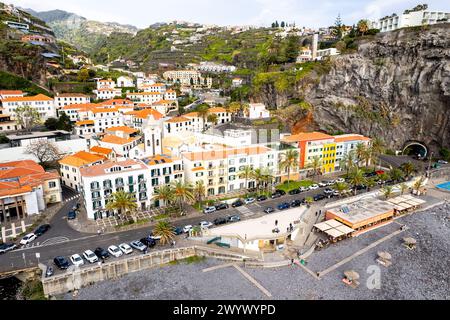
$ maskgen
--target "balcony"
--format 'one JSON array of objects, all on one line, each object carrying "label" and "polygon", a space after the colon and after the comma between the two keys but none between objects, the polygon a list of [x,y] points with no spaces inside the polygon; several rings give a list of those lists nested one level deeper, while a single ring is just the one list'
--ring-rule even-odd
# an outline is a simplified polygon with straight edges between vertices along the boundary
[{"label": "balcony", "polygon": [[148,196],[146,195],[140,195],[139,197],[139,201],[143,201],[148,200]]},{"label": "balcony", "polygon": [[123,188],[124,187],[124,183],[122,182],[116,182],[116,188]]},{"label": "balcony", "polygon": [[112,189],[112,185],[110,184],[106,185],[103,186],[104,190],[111,190]]},{"label": "balcony", "polygon": [[91,186],[91,191],[96,191],[101,190],[101,186],[99,185],[95,185],[97,186]]}]

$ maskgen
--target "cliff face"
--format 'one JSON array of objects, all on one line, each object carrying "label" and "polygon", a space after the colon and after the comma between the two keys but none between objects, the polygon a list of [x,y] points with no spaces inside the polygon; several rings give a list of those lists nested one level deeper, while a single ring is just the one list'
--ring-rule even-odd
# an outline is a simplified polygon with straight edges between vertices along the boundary
[{"label": "cliff face", "polygon": [[316,128],[320,130],[353,132],[375,137],[382,137],[391,149],[401,149],[407,141],[416,140],[424,143],[434,150],[443,146],[450,147],[450,24],[441,24],[420,30],[412,28],[378,35],[374,40],[360,43],[358,53],[339,56],[335,59],[329,72],[306,88],[302,88],[304,98],[314,106],[313,114]]}]

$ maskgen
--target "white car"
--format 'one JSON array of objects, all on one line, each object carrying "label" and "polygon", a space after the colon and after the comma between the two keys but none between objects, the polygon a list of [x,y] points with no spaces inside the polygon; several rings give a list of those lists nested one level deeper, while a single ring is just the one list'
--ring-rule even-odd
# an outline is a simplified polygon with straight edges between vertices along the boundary
[{"label": "white car", "polygon": [[316,190],[320,188],[319,185],[315,184],[314,184],[310,186],[309,189],[310,190]]},{"label": "white car", "polygon": [[206,207],[203,211],[204,214],[210,214],[216,212],[216,207],[212,207],[214,206],[210,207]]},{"label": "white car", "polygon": [[80,255],[79,254],[75,254],[70,257],[70,261],[71,261],[73,265],[77,266],[81,266],[84,265],[84,261]]},{"label": "white car", "polygon": [[322,187],[327,187],[328,185],[328,183],[326,182],[320,182],[319,185],[319,187],[324,188]]},{"label": "white car", "polygon": [[201,221],[203,222],[199,222],[201,223],[199,224],[201,228],[208,229],[213,226],[213,223],[206,221]]},{"label": "white car", "polygon": [[117,258],[121,257],[123,254],[123,253],[117,246],[113,245],[108,248],[108,252],[113,256]]},{"label": "white car", "polygon": [[133,251],[133,249],[128,244],[124,243],[123,243],[119,245],[119,249],[125,254],[127,255],[132,253]]},{"label": "white car", "polygon": [[248,205],[253,203],[257,200],[254,198],[246,198],[248,199],[244,199],[246,200],[244,201],[246,205]]},{"label": "white car", "polygon": [[344,178],[340,178],[335,181],[337,183],[345,183],[345,179]]},{"label": "white car", "polygon": [[89,250],[86,250],[83,254],[84,259],[85,259],[90,263],[92,264],[97,262],[99,261],[98,258],[93,251]]},{"label": "white car", "polygon": [[448,162],[444,160],[439,160],[438,163],[441,164],[448,164]]},{"label": "white car", "polygon": [[188,225],[183,228],[183,233],[189,233],[192,229],[193,231],[193,227],[192,225]]},{"label": "white car", "polygon": [[37,237],[34,233],[31,233],[27,235],[20,241],[21,246],[22,245],[26,245],[34,241]]}]

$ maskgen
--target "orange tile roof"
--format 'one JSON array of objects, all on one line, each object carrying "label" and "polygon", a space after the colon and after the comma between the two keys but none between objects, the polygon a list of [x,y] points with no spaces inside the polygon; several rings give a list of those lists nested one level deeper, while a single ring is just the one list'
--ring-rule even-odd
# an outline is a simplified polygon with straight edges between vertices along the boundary
[{"label": "orange tile roof", "polygon": [[80,121],[76,122],[75,126],[90,125],[94,125],[94,120],[83,120],[85,121]]},{"label": "orange tile roof", "polygon": [[0,95],[19,95],[24,94],[24,92],[20,90],[0,90]]},{"label": "orange tile roof", "polygon": [[106,80],[102,79],[102,80],[97,81],[102,83],[115,82],[111,79]]},{"label": "orange tile roof", "polygon": [[193,112],[185,114],[184,113],[183,117],[187,117],[191,118],[194,117],[198,118],[199,117],[199,113],[197,112]]},{"label": "orange tile roof", "polygon": [[175,102],[175,100],[164,100],[164,99],[159,101],[155,103],[153,104],[155,105],[170,104],[171,104]]},{"label": "orange tile roof", "polygon": [[92,109],[98,107],[98,104],[92,103],[88,103],[86,104],[76,104],[64,106],[62,109],[65,110],[74,110],[87,111]]},{"label": "orange tile roof", "polygon": [[17,97],[12,97],[6,98],[1,101],[5,102],[23,102],[42,101],[53,101],[53,99],[49,97],[42,94],[39,94],[35,96]]},{"label": "orange tile roof", "polygon": [[59,163],[63,165],[66,165],[79,168],[83,166],[95,163],[101,161],[105,160],[105,158],[106,157],[95,154],[83,151],[74,154],[66,157],[60,160]]},{"label": "orange tile roof", "polygon": [[347,134],[349,135],[345,135],[335,136],[335,141],[338,143],[342,142],[359,141],[370,141],[371,139],[362,135],[354,134]]},{"label": "orange tile roof", "polygon": [[225,149],[208,151],[184,153],[183,156],[191,161],[199,161],[206,160],[204,161],[213,160],[225,159],[230,156],[244,154],[248,156],[251,155],[262,154],[271,150],[267,147],[259,146],[254,147],[250,147],[230,149]]},{"label": "orange tile roof", "polygon": [[153,157],[142,160],[148,165],[157,165],[167,163],[171,163],[173,162],[172,158],[166,155],[156,155]]},{"label": "orange tile roof", "polygon": [[100,103],[100,105],[106,106],[123,105],[134,105],[134,104],[131,100],[127,99],[111,99]]},{"label": "orange tile roof", "polygon": [[214,107],[216,108],[212,108],[208,110],[211,113],[223,113],[228,111],[224,108],[220,107]]},{"label": "orange tile roof", "polygon": [[101,107],[99,108],[95,108],[91,110],[90,111],[95,114],[100,113],[117,112],[119,112],[120,111],[116,108],[109,108],[105,107]]},{"label": "orange tile roof", "polygon": [[168,90],[165,92],[170,93],[176,93],[176,91],[174,90]]},{"label": "orange tile roof", "polygon": [[203,171],[206,169],[203,167],[195,167],[197,168],[194,168],[190,171],[194,172]]},{"label": "orange tile roof", "polygon": [[[82,177],[93,177],[105,175],[109,175],[112,173],[107,172],[110,168],[118,166],[124,168],[120,173],[149,169],[142,162],[134,160],[127,160],[120,162],[105,162],[104,164],[88,167],[83,168],[80,170]],[[136,165],[136,168],[131,168],[125,169],[127,167],[131,167]]]},{"label": "orange tile roof", "polygon": [[129,144],[141,138],[138,137],[136,138],[128,138],[130,139],[123,138],[113,135],[105,135],[101,141],[105,143],[115,144],[118,145],[124,145]]},{"label": "orange tile roof", "polygon": [[334,141],[334,137],[323,133],[317,132],[311,132],[307,133],[300,133],[296,135],[289,136],[282,139],[285,142],[292,142],[309,141],[326,140],[333,139]]},{"label": "orange tile roof", "polygon": [[89,96],[83,94],[75,93],[62,93],[57,96],[57,98],[60,97],[74,97],[89,98]]},{"label": "orange tile roof", "polygon": [[142,96],[159,95],[162,95],[162,93],[156,92],[139,92],[135,93],[129,93],[126,95],[131,96],[133,95]]},{"label": "orange tile roof", "polygon": [[106,129],[106,131],[111,132],[123,132],[127,134],[132,134],[138,132],[138,130],[125,126],[117,126],[115,127],[111,127]]},{"label": "orange tile roof", "polygon": [[159,112],[155,110],[151,109],[143,109],[145,110],[136,111],[134,112],[134,116],[137,118],[146,120],[151,114],[155,120],[159,120],[163,118],[163,115]]},{"label": "orange tile roof", "polygon": [[95,146],[90,149],[90,150],[92,153],[101,154],[106,156],[112,153],[113,151],[113,149],[101,147],[99,146]]},{"label": "orange tile roof", "polygon": [[188,122],[191,120],[187,118],[180,116],[182,117],[176,117],[172,118],[165,122],[170,123],[177,123]]}]

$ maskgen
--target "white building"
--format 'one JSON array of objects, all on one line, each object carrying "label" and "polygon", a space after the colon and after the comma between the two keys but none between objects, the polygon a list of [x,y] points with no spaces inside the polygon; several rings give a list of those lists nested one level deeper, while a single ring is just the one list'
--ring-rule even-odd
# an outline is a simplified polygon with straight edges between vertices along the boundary
[{"label": "white building", "polygon": [[203,144],[210,144],[223,145],[229,147],[236,147],[238,148],[252,145],[252,130],[237,130],[229,129],[231,130],[226,130],[222,133],[221,131],[210,133],[211,132],[201,133],[196,133],[195,135],[199,141]]},{"label": "white building", "polygon": [[97,81],[97,90],[106,89],[114,89],[116,87],[116,83],[111,79],[106,79],[108,80],[102,79]]},{"label": "white building", "polygon": [[195,68],[196,70],[204,72],[220,73],[235,72],[237,68],[234,66],[229,66],[215,63],[211,62],[201,62],[200,65],[196,65]]},{"label": "white building", "polygon": [[49,118],[56,118],[56,110],[54,102],[54,99],[51,98],[42,94],[39,94],[35,96],[19,97],[13,97],[2,99],[1,102],[6,114],[12,115],[12,119],[15,119],[15,110],[19,107],[28,106],[36,110],[39,114],[42,120],[46,120]]},{"label": "white building", "polygon": [[178,83],[182,85],[188,86],[201,87],[205,87],[212,88],[212,78],[203,78],[200,72],[193,70],[175,70],[173,71],[168,71],[163,74],[164,79],[171,83]]},{"label": "white building", "polygon": [[88,135],[94,133],[102,133],[108,128],[116,126],[122,126],[124,123],[124,117],[117,108],[104,108],[98,107],[87,110],[87,115],[85,119],[78,121],[75,125],[74,131],[78,135]]},{"label": "white building", "polygon": [[20,90],[0,90],[0,101],[7,98],[15,98],[24,97],[25,93]]},{"label": "white building", "polygon": [[127,93],[127,99],[129,99],[135,102],[140,103],[144,103],[151,104],[164,100],[164,94],[159,92],[136,92],[134,93]]},{"label": "white building", "polygon": [[266,109],[266,106],[262,103],[251,103],[250,105],[249,103],[248,115],[248,119],[252,120],[261,119],[265,119],[270,118],[270,111]]},{"label": "white building", "polygon": [[91,102],[90,97],[86,95],[82,94],[70,93],[65,93],[63,94],[58,94],[55,98],[55,105],[57,109],[58,110],[65,106],[71,105],[82,104],[86,104]]},{"label": "white building", "polygon": [[122,76],[117,79],[117,87],[121,88],[128,87],[134,87],[134,82],[132,78],[126,76]]},{"label": "white building", "polygon": [[106,88],[102,89],[94,90],[94,92],[96,95],[97,99],[102,100],[108,100],[112,99],[119,98],[122,96],[122,91],[121,89],[111,88]]},{"label": "white building", "polygon": [[241,87],[243,83],[243,79],[239,78],[234,78],[232,81],[232,87],[237,88],[237,87]]}]

